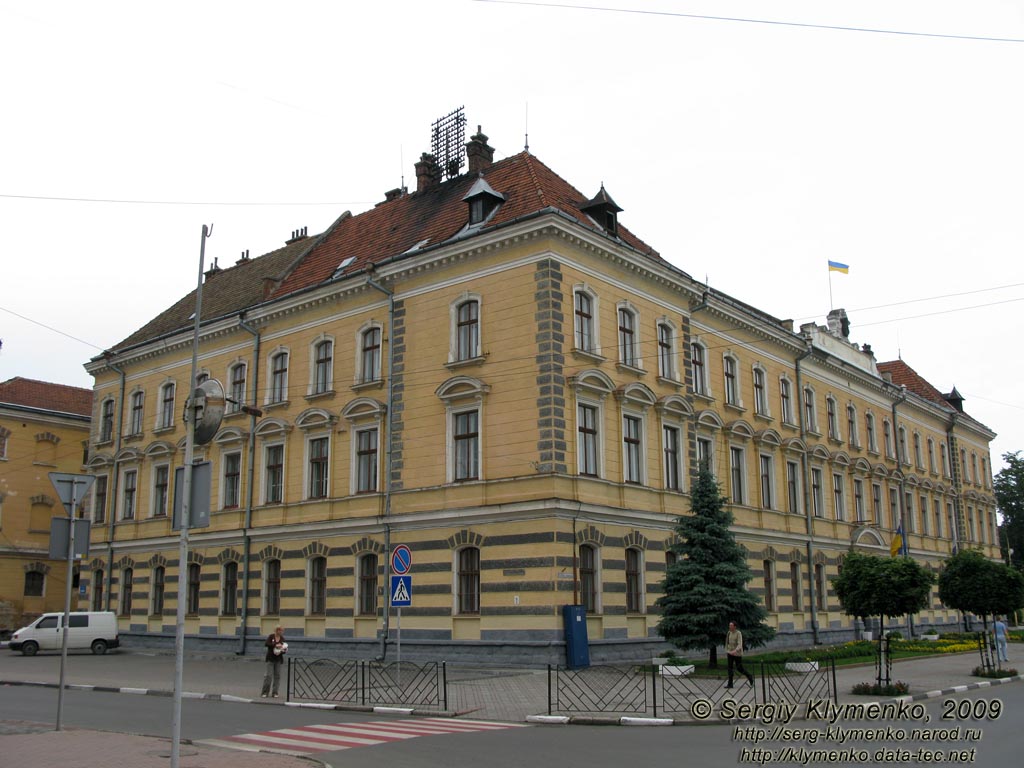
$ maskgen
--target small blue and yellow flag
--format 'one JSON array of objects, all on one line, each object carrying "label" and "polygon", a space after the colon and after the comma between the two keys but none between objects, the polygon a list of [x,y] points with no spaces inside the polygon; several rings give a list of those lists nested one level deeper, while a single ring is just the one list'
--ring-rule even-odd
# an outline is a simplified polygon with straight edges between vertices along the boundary
[{"label": "small blue and yellow flag", "polygon": [[840,272],[844,274],[848,274],[849,270],[849,266],[846,264],[831,260],[828,260],[828,268],[830,272],[835,271]]},{"label": "small blue and yellow flag", "polygon": [[897,530],[894,534],[890,544],[890,553],[891,557],[895,557],[899,555],[905,554],[905,544],[903,532],[902,520],[898,526]]}]

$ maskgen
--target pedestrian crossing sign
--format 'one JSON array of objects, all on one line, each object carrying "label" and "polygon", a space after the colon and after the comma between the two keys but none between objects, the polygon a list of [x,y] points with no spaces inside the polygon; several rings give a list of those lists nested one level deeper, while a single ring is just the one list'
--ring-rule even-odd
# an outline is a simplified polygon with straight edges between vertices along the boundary
[{"label": "pedestrian crossing sign", "polygon": [[412,579],[411,575],[391,575],[391,589],[390,593],[391,597],[390,603],[392,607],[411,607]]}]

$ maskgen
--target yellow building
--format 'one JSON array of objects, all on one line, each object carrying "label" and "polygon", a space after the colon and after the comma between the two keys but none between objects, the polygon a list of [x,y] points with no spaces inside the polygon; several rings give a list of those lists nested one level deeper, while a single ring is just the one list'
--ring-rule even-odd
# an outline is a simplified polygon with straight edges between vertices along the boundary
[{"label": "yellow building", "polygon": [[[16,377],[0,383],[0,630],[15,630],[43,612],[64,610],[67,579],[67,562],[49,560],[50,518],[67,516],[48,475],[52,472],[77,474],[82,472],[85,461],[93,394],[91,390]],[[77,605],[77,590],[72,596],[72,609]]]},{"label": "yellow building", "polygon": [[[591,199],[526,151],[497,162],[480,132],[467,143],[468,173],[456,174],[459,158],[420,158],[416,191],[392,190],[378,206],[355,217],[346,212],[318,237],[299,229],[281,250],[205,273],[199,376],[219,379],[232,399],[219,433],[197,456],[212,463],[211,526],[192,531],[188,562],[182,570],[168,516],[171,479],[184,454],[183,408],[189,385],[194,295],[183,299],[86,367],[96,379],[89,471],[97,474],[93,555],[86,571],[91,606],[119,611],[123,635],[167,638],[173,633],[178,573],[187,578],[186,632],[199,640],[240,645],[282,623],[290,639],[365,658],[381,651],[380,633],[396,630],[385,614],[391,548],[403,543],[412,549],[412,605],[402,611],[402,651],[414,656],[558,660],[564,657],[561,605],[586,605],[592,658],[638,658],[659,646],[655,606],[677,517],[689,509],[688,487],[701,459],[709,461],[730,499],[736,527],[782,643],[841,640],[857,630],[841,611],[829,585],[851,544],[885,554],[902,519],[911,555],[937,568],[955,544],[995,548],[988,442],[994,436],[902,363],[877,364],[869,348],[849,342],[845,313],[799,329],[693,280],[619,223],[621,210],[603,188]],[[956,620],[937,603],[922,619],[930,623]]]}]

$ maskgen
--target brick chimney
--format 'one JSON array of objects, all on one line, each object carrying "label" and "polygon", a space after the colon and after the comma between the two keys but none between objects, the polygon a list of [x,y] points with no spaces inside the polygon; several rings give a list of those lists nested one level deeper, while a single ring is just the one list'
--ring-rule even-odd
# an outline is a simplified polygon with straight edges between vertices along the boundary
[{"label": "brick chimney", "polygon": [[421,192],[438,184],[441,178],[441,170],[437,164],[436,159],[432,154],[427,153],[423,153],[420,160],[415,164],[415,168],[417,180],[417,192]]},{"label": "brick chimney", "polygon": [[470,140],[466,145],[466,151],[468,162],[468,174],[474,174],[481,173],[491,166],[493,162],[494,149],[487,144],[488,137],[482,133],[481,126],[478,125],[478,130],[476,135],[472,136]]}]

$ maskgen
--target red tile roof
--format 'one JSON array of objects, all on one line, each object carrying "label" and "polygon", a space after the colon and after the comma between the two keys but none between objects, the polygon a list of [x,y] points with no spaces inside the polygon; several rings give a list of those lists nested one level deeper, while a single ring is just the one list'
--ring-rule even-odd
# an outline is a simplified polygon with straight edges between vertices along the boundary
[{"label": "red tile roof", "polygon": [[[352,274],[371,264],[400,256],[421,243],[424,249],[443,243],[458,234],[468,222],[468,205],[463,199],[477,179],[475,175],[463,175],[428,188],[387,201],[357,216],[340,218],[287,276],[273,296],[280,296],[312,287],[330,279],[343,261],[352,258],[345,273]],[[506,199],[481,229],[485,231],[509,224],[528,215],[555,208],[577,220],[581,225],[604,234],[581,209],[589,199],[530,153],[523,152],[493,164],[483,174],[488,184]],[[660,262],[657,252],[622,226],[618,226],[618,238],[628,246]]]},{"label": "red tile roof", "polygon": [[902,360],[886,362],[881,362],[876,365],[880,373],[891,373],[893,384],[905,386],[909,392],[938,405],[949,411],[955,410],[939,391]]},{"label": "red tile roof", "polygon": [[91,416],[93,394],[92,390],[83,388],[16,377],[0,383],[0,404],[10,404],[57,412]]}]

